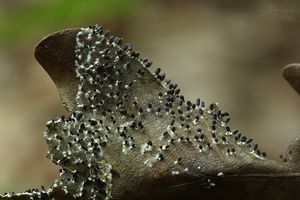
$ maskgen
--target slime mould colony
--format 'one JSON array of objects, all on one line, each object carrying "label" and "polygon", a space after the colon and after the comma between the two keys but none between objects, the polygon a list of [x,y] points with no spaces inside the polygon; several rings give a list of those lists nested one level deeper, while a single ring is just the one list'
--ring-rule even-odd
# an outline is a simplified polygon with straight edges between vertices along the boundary
[{"label": "slime mould colony", "polygon": [[46,141],[49,147],[48,158],[61,167],[60,176],[49,189],[38,190],[34,189],[19,194],[11,193],[4,194],[0,199],[57,199],[55,195],[60,196],[64,199],[110,199],[116,196],[122,196],[122,191],[129,191],[133,188],[139,188],[143,182],[151,183],[163,177],[167,177],[163,184],[171,185],[168,179],[180,184],[181,177],[195,177],[203,182],[203,187],[208,188],[215,186],[214,178],[237,174],[283,173],[291,170],[290,165],[284,162],[278,163],[266,158],[266,153],[258,149],[257,144],[253,143],[252,139],[241,134],[238,130],[230,128],[227,124],[230,119],[228,113],[221,110],[216,103],[205,106],[205,102],[197,98],[195,102],[188,101],[181,95],[178,85],[166,79],[166,75],[158,67],[153,74],[147,69],[153,64],[149,60],[139,58],[139,53],[133,50],[130,44],[124,44],[121,38],[112,36],[99,25],[87,28],[75,29],[76,36],[74,68],[78,82],[73,110],[70,116],[57,118],[48,122],[44,135]]}]

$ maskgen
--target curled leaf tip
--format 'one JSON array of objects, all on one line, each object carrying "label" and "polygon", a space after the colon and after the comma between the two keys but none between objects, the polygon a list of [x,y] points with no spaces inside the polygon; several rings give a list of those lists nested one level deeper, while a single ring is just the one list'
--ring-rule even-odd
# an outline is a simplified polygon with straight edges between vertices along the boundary
[{"label": "curled leaf tip", "polygon": [[282,71],[283,75],[283,76],[294,89],[300,96],[300,64],[293,63],[295,64],[290,64],[284,67]]},{"label": "curled leaf tip", "polygon": [[34,55],[36,59],[41,65],[45,70],[54,82],[57,87],[59,93],[61,97],[63,103],[65,107],[68,111],[73,111],[75,104],[75,98],[77,91],[78,80],[75,73],[74,69],[75,51],[75,43],[76,35],[79,29],[69,29],[67,30],[51,34],[39,42],[35,49]]}]

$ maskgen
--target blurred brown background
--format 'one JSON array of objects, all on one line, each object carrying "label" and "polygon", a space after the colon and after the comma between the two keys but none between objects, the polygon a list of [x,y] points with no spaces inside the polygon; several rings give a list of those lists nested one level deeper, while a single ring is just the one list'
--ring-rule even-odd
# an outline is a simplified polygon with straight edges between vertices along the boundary
[{"label": "blurred brown background", "polygon": [[284,154],[290,141],[300,134],[300,100],[298,95],[292,90],[281,76],[281,67],[292,62],[300,62],[300,1],[249,0],[245,1],[229,0],[197,0],[153,0],[149,1],[135,0],[44,0],[0,0],[0,160],[0,193],[11,191],[19,192],[32,187],[38,187],[42,184],[48,186],[57,176],[59,169],[46,158],[47,147],[43,139],[43,130],[46,122],[57,116],[66,114],[60,102],[55,86],[33,57],[33,50],[38,41],[47,34],[69,27],[85,27],[97,23],[112,31],[114,35],[118,35],[133,43],[136,49],[142,52],[142,56],[152,59],[155,67],[160,66],[174,82],[178,83],[187,98],[193,100],[199,97],[207,102],[219,102],[222,108],[231,113],[231,127],[237,128],[246,135],[254,137],[261,148],[267,152],[269,157],[277,159],[280,154]]}]

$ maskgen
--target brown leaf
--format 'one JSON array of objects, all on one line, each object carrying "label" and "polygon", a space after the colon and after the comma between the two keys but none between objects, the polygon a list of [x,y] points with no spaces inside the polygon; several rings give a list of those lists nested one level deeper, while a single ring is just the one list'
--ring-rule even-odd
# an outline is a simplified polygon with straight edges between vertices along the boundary
[{"label": "brown leaf", "polygon": [[299,169],[299,143],[297,139],[290,147],[288,153],[289,162],[278,162],[268,159],[252,140],[228,126],[228,113],[221,110],[217,104],[206,105],[200,99],[195,102],[186,101],[180,93],[178,86],[165,78],[165,74],[158,68],[153,75],[148,69],[150,61],[139,58],[139,53],[131,49],[131,45],[122,45],[122,39],[108,35],[102,27],[96,26],[83,29],[72,29],[52,34],[39,43],[34,54],[56,84],[62,99],[68,110],[72,112],[70,116],[58,118],[48,122],[44,135],[49,148],[48,158],[62,167],[60,177],[47,192],[48,196],[57,199],[187,199],[298,199],[300,186]]}]

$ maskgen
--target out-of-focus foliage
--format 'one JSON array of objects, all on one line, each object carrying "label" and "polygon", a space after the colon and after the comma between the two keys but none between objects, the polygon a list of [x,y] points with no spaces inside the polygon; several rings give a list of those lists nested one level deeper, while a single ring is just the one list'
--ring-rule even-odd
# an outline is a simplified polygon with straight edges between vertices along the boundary
[{"label": "out-of-focus foliage", "polygon": [[0,14],[0,46],[5,47],[13,45],[19,42],[25,38],[31,37],[41,33],[47,33],[56,30],[65,26],[75,26],[84,22],[89,21],[94,18],[105,20],[109,19],[120,18],[125,15],[129,15],[134,12],[138,5],[138,0],[58,0],[53,0],[51,1],[38,1],[22,7],[11,9],[2,8]]}]

